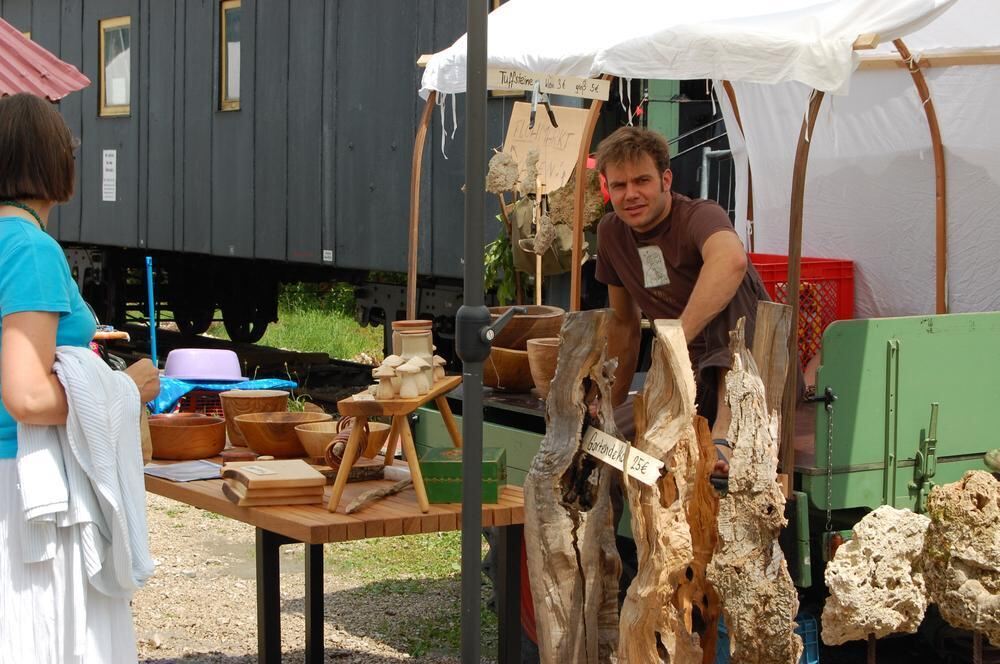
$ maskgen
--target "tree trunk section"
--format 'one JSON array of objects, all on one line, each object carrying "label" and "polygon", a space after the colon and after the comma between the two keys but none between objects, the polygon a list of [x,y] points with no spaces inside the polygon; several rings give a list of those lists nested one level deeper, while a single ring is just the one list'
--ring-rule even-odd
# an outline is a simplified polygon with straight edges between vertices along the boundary
[{"label": "tree trunk section", "polygon": [[718,521],[719,542],[708,570],[708,578],[721,596],[730,640],[731,662],[735,664],[797,664],[803,649],[802,641],[794,632],[794,618],[798,610],[797,594],[778,543],[779,532],[787,523],[784,517],[785,500],[777,480],[778,441],[776,418],[768,411],[763,385],[754,360],[745,347],[743,319],[731,334],[733,366],[726,379],[727,401],[732,411],[732,423],[727,436],[734,450],[730,461],[729,492],[720,502]]},{"label": "tree trunk section", "polygon": [[678,596],[681,585],[689,586],[687,576],[694,560],[692,535],[687,518],[687,508],[691,503],[699,456],[698,441],[694,425],[696,387],[683,330],[678,321],[655,321],[656,333],[652,362],[641,400],[636,401],[636,448],[666,463],[666,471],[656,484],[648,486],[627,476],[623,477],[632,516],[632,529],[638,555],[638,572],[628,591],[621,613],[619,659],[630,664],[701,661],[702,653],[697,635],[692,635],[690,621],[680,607],[688,602],[691,589],[687,587],[683,603]]},{"label": "tree trunk section", "polygon": [[602,398],[597,426],[610,435],[617,435],[612,412],[610,384],[615,362],[605,360],[609,314],[607,310],[568,313],[560,335],[562,339],[557,367],[546,402],[546,434],[525,480],[525,533],[529,575],[537,625],[541,662],[548,664],[593,664],[617,661],[618,629],[618,584],[622,566],[615,545],[615,524],[610,491],[616,470],[582,452],[581,441],[588,410],[584,399],[589,383]]}]

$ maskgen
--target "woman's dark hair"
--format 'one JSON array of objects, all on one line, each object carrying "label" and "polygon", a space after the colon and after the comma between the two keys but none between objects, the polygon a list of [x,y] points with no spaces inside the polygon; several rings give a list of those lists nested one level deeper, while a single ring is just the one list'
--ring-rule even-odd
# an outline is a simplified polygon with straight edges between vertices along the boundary
[{"label": "woman's dark hair", "polygon": [[647,154],[651,157],[659,172],[662,173],[670,168],[669,146],[667,140],[661,135],[653,131],[633,126],[619,128],[600,143],[596,151],[597,169],[604,175],[608,165],[634,162],[639,160],[642,156]]},{"label": "woman's dark hair", "polygon": [[54,105],[42,98],[31,94],[21,93],[0,98],[0,200],[33,199],[56,202],[64,202],[70,199],[74,191],[75,169],[74,150],[76,146],[72,134]]}]

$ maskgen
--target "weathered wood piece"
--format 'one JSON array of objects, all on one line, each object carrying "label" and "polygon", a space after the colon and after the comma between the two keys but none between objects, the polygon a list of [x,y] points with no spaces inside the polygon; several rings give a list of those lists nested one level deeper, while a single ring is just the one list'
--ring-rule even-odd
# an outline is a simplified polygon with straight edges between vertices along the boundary
[{"label": "weathered wood piece", "polygon": [[1000,647],[1000,481],[986,471],[969,471],[957,482],[933,488],[928,499],[927,508],[931,521],[925,540],[924,574],[931,601],[937,604],[944,619],[953,626],[984,634],[994,646]]},{"label": "weathered wood piece", "polygon": [[[759,371],[764,387],[768,413],[781,411],[789,359],[787,341],[791,323],[791,306],[772,302],[759,301],[757,307],[753,342],[751,352]],[[790,472],[790,468],[783,471]]]},{"label": "weathered wood piece", "polygon": [[797,663],[803,649],[802,640],[793,632],[799,602],[777,539],[780,531],[787,523],[784,514],[785,500],[777,480],[777,422],[767,409],[763,386],[755,363],[745,347],[744,323],[741,319],[731,335],[733,367],[726,377],[727,401],[732,411],[732,423],[727,436],[733,447],[730,465],[728,494],[720,500],[718,523],[719,542],[708,570],[708,578],[721,596],[730,640],[731,662],[735,664]]},{"label": "weathered wood piece", "polygon": [[610,382],[615,362],[605,360],[609,312],[602,310],[567,314],[561,334],[560,356],[546,404],[546,434],[525,480],[525,534],[529,574],[537,624],[540,656],[543,663],[595,664],[599,662],[615,662],[618,639],[618,581],[622,567],[615,545],[615,526],[610,491],[616,471],[581,451],[581,439],[587,407],[584,401],[585,383],[589,378],[602,398],[597,426],[609,434],[616,435],[611,404]]},{"label": "weathered wood piece", "polygon": [[[635,447],[666,464],[667,472],[651,487],[627,477],[623,478],[632,517],[632,530],[638,557],[637,575],[628,589],[620,617],[619,660],[631,664],[701,661],[702,655],[698,637],[693,634],[676,599],[679,588],[694,560],[691,530],[688,524],[687,509],[692,495],[699,455],[698,441],[693,422],[696,389],[684,332],[679,321],[658,320],[651,367],[641,399],[637,399]],[[660,648],[666,649],[666,659],[661,655]]]},{"label": "weathered wood piece", "polygon": [[351,514],[376,501],[382,498],[394,495],[401,492],[412,486],[412,479],[403,479],[388,487],[381,487],[369,490],[361,494],[349,503],[345,510],[345,514]]},{"label": "weathered wood piece", "polygon": [[922,556],[926,531],[930,522],[926,516],[884,505],[864,517],[853,529],[853,538],[838,548],[835,557],[826,567],[825,580],[830,593],[822,613],[822,639],[827,645],[837,645],[852,640],[864,640],[870,635],[880,638],[896,633],[915,633],[923,618],[928,603],[922,568]]},{"label": "weathered wood piece", "polygon": [[[697,415],[693,418],[699,451],[694,485],[687,508],[687,519],[691,531],[693,558],[690,568],[690,581],[685,576],[678,591],[678,602],[684,614],[686,629],[690,632],[693,627],[693,616],[695,608],[700,612],[704,626],[717,626],[722,609],[719,595],[707,578],[707,569],[718,542],[717,520],[719,507],[719,496],[710,482],[717,456],[707,419]],[[701,639],[702,659],[703,664],[714,664],[716,660],[716,645],[718,633],[714,627],[707,627]]]}]

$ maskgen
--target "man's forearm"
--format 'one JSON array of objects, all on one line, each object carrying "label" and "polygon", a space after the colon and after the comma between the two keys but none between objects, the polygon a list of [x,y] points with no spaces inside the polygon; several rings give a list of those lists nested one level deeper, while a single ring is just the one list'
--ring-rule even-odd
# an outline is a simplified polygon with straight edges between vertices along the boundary
[{"label": "man's forearm", "polygon": [[689,300],[680,317],[687,341],[689,342],[699,335],[708,323],[726,307],[735,295],[746,272],[745,256],[743,260],[725,260],[712,263],[706,262],[699,275]]},{"label": "man's forearm", "polygon": [[617,357],[618,363],[612,388],[612,406],[618,406],[626,400],[634,374],[638,356],[639,344],[639,321],[624,321],[613,317],[608,342],[608,357]]}]

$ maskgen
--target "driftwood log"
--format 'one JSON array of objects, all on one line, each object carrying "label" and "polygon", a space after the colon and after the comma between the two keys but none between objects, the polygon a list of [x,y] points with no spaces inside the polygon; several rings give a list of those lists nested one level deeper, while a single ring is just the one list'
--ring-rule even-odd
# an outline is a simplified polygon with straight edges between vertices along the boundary
[{"label": "driftwood log", "polygon": [[[700,456],[698,433],[695,427],[695,383],[684,333],[679,321],[656,321],[652,363],[642,396],[635,401],[636,448],[665,463],[666,472],[651,486],[623,475],[630,510],[638,560],[637,575],[629,588],[621,611],[619,660],[631,664],[670,662],[700,662],[703,655],[698,636],[692,633],[691,607],[705,594],[704,588],[696,590],[695,581],[704,582],[705,566],[712,552],[711,546],[705,547],[705,537],[699,537],[700,575],[695,574],[695,546],[688,518],[706,504],[711,514],[711,497],[704,503],[704,493],[696,506],[695,488]],[[702,432],[707,438],[712,461],[711,439],[702,419]],[[707,474],[703,479],[706,490],[710,491]]]},{"label": "driftwood log", "polygon": [[584,399],[589,382],[602,398],[597,425],[608,434],[616,435],[611,407],[610,377],[616,364],[605,360],[609,312],[602,310],[567,314],[561,333],[562,340],[556,372],[547,398],[546,433],[524,483],[527,561],[537,624],[538,642],[541,660],[545,664],[616,662],[618,639],[618,582],[622,567],[615,545],[615,524],[610,491],[615,470],[581,451],[581,438],[588,410]]},{"label": "driftwood log", "polygon": [[767,408],[763,385],[755,363],[745,346],[743,320],[731,334],[733,367],[726,377],[727,401],[732,411],[732,423],[727,436],[734,450],[730,461],[728,494],[721,499],[718,518],[719,541],[708,569],[708,579],[720,593],[730,640],[730,661],[734,664],[798,663],[803,648],[802,640],[793,632],[799,602],[777,539],[780,531],[787,523],[784,514],[785,500],[778,482],[776,469],[778,458],[777,422]]}]

